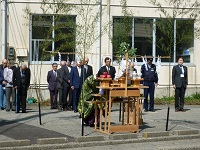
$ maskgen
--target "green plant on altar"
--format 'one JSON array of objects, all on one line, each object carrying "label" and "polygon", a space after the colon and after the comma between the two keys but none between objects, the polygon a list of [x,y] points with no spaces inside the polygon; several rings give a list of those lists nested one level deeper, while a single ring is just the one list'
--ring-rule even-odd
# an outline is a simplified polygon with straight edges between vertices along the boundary
[{"label": "green plant on altar", "polygon": [[137,49],[135,48],[130,48],[130,45],[128,43],[124,42],[123,41],[120,45],[120,46],[117,52],[116,51],[116,55],[118,59],[119,62],[123,57],[125,57],[126,52],[128,52],[129,58],[130,59],[131,59],[135,56],[136,52]]}]

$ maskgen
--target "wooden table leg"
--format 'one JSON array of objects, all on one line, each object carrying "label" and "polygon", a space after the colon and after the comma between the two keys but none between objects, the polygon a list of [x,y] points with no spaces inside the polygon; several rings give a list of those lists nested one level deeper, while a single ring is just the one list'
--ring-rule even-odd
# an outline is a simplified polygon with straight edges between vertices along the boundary
[{"label": "wooden table leg", "polygon": [[97,113],[97,104],[93,104],[95,105],[95,131],[97,128],[97,116],[98,118]]}]

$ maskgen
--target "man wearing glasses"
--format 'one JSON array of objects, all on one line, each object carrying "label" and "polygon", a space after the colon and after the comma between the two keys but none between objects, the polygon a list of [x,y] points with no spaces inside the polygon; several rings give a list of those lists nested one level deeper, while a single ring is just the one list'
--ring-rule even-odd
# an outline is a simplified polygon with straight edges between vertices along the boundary
[{"label": "man wearing glasses", "polygon": [[50,98],[51,108],[49,109],[57,109],[57,94],[58,96],[57,84],[58,80],[57,79],[57,67],[58,67],[57,63],[53,63],[52,66],[52,70],[48,71],[47,78],[48,86],[50,93]]}]

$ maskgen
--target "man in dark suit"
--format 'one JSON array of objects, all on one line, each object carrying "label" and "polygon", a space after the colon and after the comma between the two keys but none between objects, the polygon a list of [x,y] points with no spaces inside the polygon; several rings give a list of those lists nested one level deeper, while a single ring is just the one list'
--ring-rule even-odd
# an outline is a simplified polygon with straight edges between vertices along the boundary
[{"label": "man in dark suit", "polygon": [[31,75],[29,67],[28,69],[25,63],[24,65],[22,62],[21,66],[15,69],[14,68],[13,75],[13,85],[16,90],[17,88],[17,96],[16,109],[16,113],[19,113],[20,109],[20,104],[21,102],[22,112],[22,113],[26,113],[26,105],[27,91],[30,85],[30,75]]},{"label": "man in dark suit", "polygon": [[85,63],[84,67],[86,70],[86,78],[92,75],[93,75],[93,70],[92,66],[88,65],[89,61],[89,58],[86,57],[85,59]]},{"label": "man in dark suit", "polygon": [[84,81],[86,76],[84,67],[82,66],[82,62],[78,60],[77,62],[77,66],[71,68],[70,79],[70,84],[73,91],[73,109],[75,113],[78,112],[77,108],[79,100],[80,95],[83,82]]},{"label": "man in dark suit", "polygon": [[63,75],[63,72],[61,68],[57,70],[57,87],[56,87],[58,92],[59,102],[58,110],[62,110],[63,106],[62,108],[63,102],[63,85],[62,87],[63,77],[62,79]]},{"label": "man in dark suit", "polygon": [[104,61],[105,62],[105,66],[102,66],[98,72],[97,75],[99,78],[101,74],[102,76],[103,74],[103,72],[107,72],[110,76],[111,74],[111,78],[114,79],[115,78],[115,74],[116,72],[115,67],[114,67],[110,65],[111,63],[111,59],[108,57],[106,57]]},{"label": "man in dark suit", "polygon": [[[174,66],[172,72],[172,81],[173,87],[175,90],[175,112],[182,111],[184,112],[185,111],[184,108],[184,99],[185,93],[188,83],[188,78],[187,67],[185,66],[183,66],[183,58],[181,57],[179,58],[178,59],[178,65]],[[179,101],[179,97],[180,99],[180,104]]]},{"label": "man in dark suit", "polygon": [[57,107],[57,93],[58,95],[57,84],[58,80],[57,79],[57,65],[58,67],[57,63],[53,63],[52,66],[52,70],[48,71],[47,78],[48,86],[50,93],[50,97],[51,109],[56,109]]},{"label": "man in dark suit", "polygon": [[[62,97],[59,96],[59,107],[64,109],[62,110],[65,111],[67,110],[67,102],[68,88],[70,80],[70,76],[68,68],[66,65],[66,61],[61,61],[61,68],[58,70],[60,70],[59,77],[63,79],[61,81],[62,89],[62,93],[58,93],[63,95],[62,96]],[[61,97],[63,99],[60,99]]]},{"label": "man in dark suit", "polygon": [[[72,109],[72,107],[73,103],[72,105],[73,99],[73,89],[72,91],[70,84],[70,80],[69,82],[68,85],[69,83],[68,90],[67,90],[69,95],[68,104],[67,102],[68,106],[67,104],[67,109],[71,111]],[[67,61],[67,65],[69,72],[69,76],[71,73],[71,68],[72,68],[71,64],[72,60],[69,58]]]}]

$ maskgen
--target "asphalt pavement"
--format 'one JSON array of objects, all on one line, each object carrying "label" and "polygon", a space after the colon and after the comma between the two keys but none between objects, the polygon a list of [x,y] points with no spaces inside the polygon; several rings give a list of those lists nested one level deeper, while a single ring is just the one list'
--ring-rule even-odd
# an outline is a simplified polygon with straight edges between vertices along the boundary
[{"label": "asphalt pavement", "polygon": [[[42,138],[46,138],[67,137],[69,142],[74,142],[74,137],[81,137],[81,119],[79,118],[79,114],[72,111],[64,111],[52,110],[48,107],[41,107],[42,119],[42,126],[39,122],[39,118],[38,107],[34,105],[27,105],[27,113],[19,113],[17,115],[14,111],[7,112],[4,110],[0,110],[0,141],[19,140],[27,139],[31,141],[32,145],[36,143],[37,139]],[[200,130],[200,112],[199,106],[189,105],[185,106],[186,112],[175,112],[174,107],[170,105],[169,122],[168,131],[172,132],[176,130]],[[143,112],[143,118],[144,124],[140,128],[138,135],[138,137],[142,137],[142,132],[149,132],[166,131],[166,125],[167,111],[168,105],[159,105],[155,107],[155,112]],[[94,136],[103,135],[107,140],[109,136],[98,132],[94,132],[94,128],[88,126],[84,126],[84,136]],[[111,118],[112,122],[116,124],[120,124],[119,119],[119,106],[114,104]]]}]

